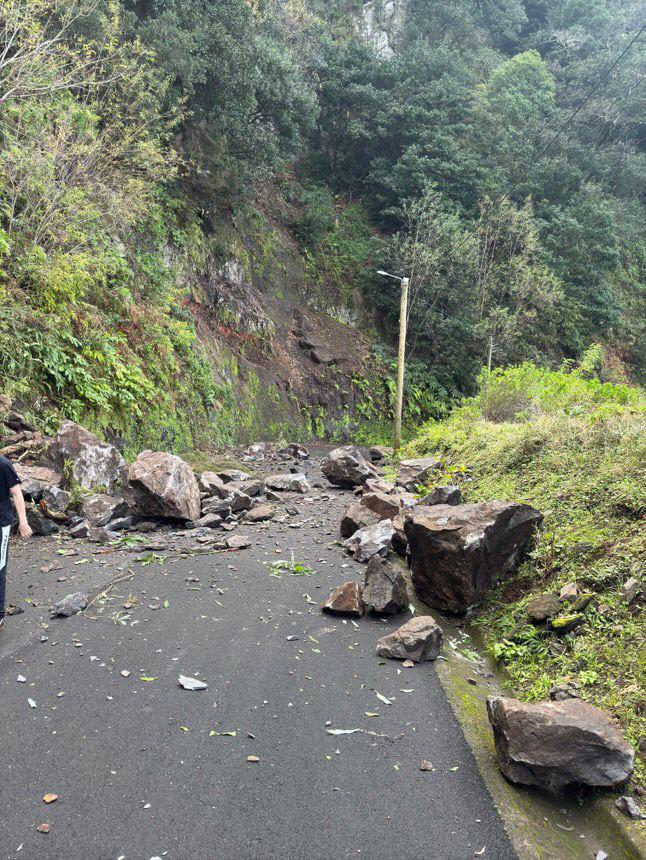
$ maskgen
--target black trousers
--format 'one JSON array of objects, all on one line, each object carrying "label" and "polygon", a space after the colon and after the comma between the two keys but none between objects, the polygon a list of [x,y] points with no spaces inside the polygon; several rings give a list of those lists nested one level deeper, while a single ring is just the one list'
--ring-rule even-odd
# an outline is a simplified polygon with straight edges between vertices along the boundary
[{"label": "black trousers", "polygon": [[0,527],[0,619],[3,619],[5,615],[5,603],[6,577],[8,561],[10,526]]}]

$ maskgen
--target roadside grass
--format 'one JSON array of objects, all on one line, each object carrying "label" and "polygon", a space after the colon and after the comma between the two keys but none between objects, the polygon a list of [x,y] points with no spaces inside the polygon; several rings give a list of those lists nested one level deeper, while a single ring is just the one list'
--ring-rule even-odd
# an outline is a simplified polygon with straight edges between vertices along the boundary
[{"label": "roadside grass", "polygon": [[[583,698],[611,712],[621,723],[628,739],[638,751],[635,781],[644,786],[646,771],[639,747],[645,735],[646,679],[643,570],[646,553],[646,536],[643,524],[646,507],[646,399],[639,389],[585,379],[579,372],[547,371],[526,365],[483,375],[479,394],[459,407],[444,421],[427,423],[405,453],[410,456],[440,452],[450,464],[470,467],[462,483],[466,502],[514,499],[532,504],[545,514],[544,524],[527,559],[514,576],[493,589],[474,618],[492,655],[505,667],[518,694],[527,701],[547,698],[551,685],[571,683]],[[548,591],[557,593],[568,582],[576,582],[580,592],[592,592],[596,596],[585,611],[585,623],[571,634],[559,635],[526,622],[525,607],[531,597]],[[625,602],[620,587],[632,576],[641,581],[643,593],[630,603]]]}]

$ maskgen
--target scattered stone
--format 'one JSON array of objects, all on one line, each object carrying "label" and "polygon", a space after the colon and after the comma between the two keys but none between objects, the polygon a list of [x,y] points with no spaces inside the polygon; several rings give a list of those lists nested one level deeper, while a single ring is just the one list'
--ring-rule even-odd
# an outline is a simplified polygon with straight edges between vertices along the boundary
[{"label": "scattered stone", "polygon": [[314,347],[311,352],[311,357],[314,363],[322,365],[329,366],[337,363],[337,359],[333,355],[323,348],[319,347]]},{"label": "scattered stone", "polygon": [[277,451],[279,455],[296,459],[308,459],[310,455],[307,448],[297,443],[291,443]]},{"label": "scattered stone", "polygon": [[576,583],[568,583],[562,587],[559,594],[559,600],[562,602],[573,602],[577,599],[578,595],[578,588]]},{"label": "scattered stone", "polygon": [[360,584],[356,582],[351,581],[342,584],[334,589],[326,600],[321,606],[322,610],[330,613],[351,615],[359,617],[363,615],[365,610],[364,603],[362,597],[362,589]]},{"label": "scattered stone", "polygon": [[574,698],[580,698],[578,692],[574,686],[568,683],[553,685],[549,690],[548,693],[550,700],[555,701],[563,701]]},{"label": "scattered stone", "polygon": [[247,473],[237,469],[227,469],[218,473],[218,477],[225,483],[236,482],[241,482],[249,479],[251,476]]},{"label": "scattered stone", "polygon": [[133,525],[134,520],[132,516],[128,516],[124,517],[121,517],[110,521],[109,526],[110,530],[114,532],[123,531],[127,531],[131,529]]},{"label": "scattered stone", "polygon": [[88,538],[91,542],[102,544],[107,544],[119,539],[120,537],[117,532],[106,526],[100,527],[90,527]]},{"label": "scattered stone", "polygon": [[419,616],[411,619],[395,631],[381,638],[377,644],[377,651],[380,656],[396,659],[409,660],[416,662],[422,662],[435,660],[441,651],[443,636],[442,629],[431,616]]},{"label": "scattered stone", "polygon": [[633,772],[634,752],[625,740],[608,714],[579,699],[552,702],[526,703],[515,699],[493,696],[487,700],[488,715],[493,731],[501,771],[512,782],[542,787],[555,792],[571,784],[610,788],[624,784]]},{"label": "scattered stone", "polygon": [[452,485],[435,487],[431,492],[421,499],[419,503],[425,505],[436,505],[440,504],[455,505],[461,505],[463,500],[461,490],[458,486]]},{"label": "scattered stone", "polygon": [[418,506],[405,516],[404,523],[412,564],[412,578],[418,596],[429,605],[448,612],[462,614],[480,602],[489,587],[512,573],[519,563],[528,542],[542,520],[542,514],[530,506],[514,502],[494,502],[455,506],[444,505]]},{"label": "scattered stone", "polygon": [[362,485],[367,479],[376,477],[374,469],[364,458],[355,446],[346,446],[332,450],[322,462],[321,466],[323,474],[330,483],[340,487],[351,488]]},{"label": "scattered stone", "polygon": [[633,798],[629,796],[623,796],[615,800],[615,805],[619,811],[633,820],[637,821],[645,818],[639,806]]},{"label": "scattered stone", "polygon": [[381,446],[377,445],[370,448],[369,453],[370,461],[376,465],[382,465],[388,462],[391,462],[394,456],[394,448],[387,446]]},{"label": "scattered stone", "polygon": [[247,522],[258,523],[270,520],[275,516],[275,509],[270,505],[261,504],[247,512],[245,519]]},{"label": "scattered stone", "polygon": [[126,464],[118,450],[113,446],[102,442],[93,434],[82,426],[64,419],[53,441],[52,450],[61,466],[67,461],[72,461],[72,479],[84,489],[104,488],[105,492],[112,493],[124,481],[126,473]]},{"label": "scattered stone", "polygon": [[363,485],[363,491],[367,493],[380,492],[388,494],[393,492],[395,489],[395,485],[380,478],[372,477],[366,480]]},{"label": "scattered stone", "polygon": [[196,521],[196,526],[203,528],[216,528],[220,526],[222,522],[222,517],[215,513],[207,513]]},{"label": "scattered stone", "polygon": [[28,523],[32,531],[35,536],[48,536],[58,532],[59,528],[53,521],[45,516],[37,509],[31,506],[26,506],[26,514]]},{"label": "scattered stone", "polygon": [[84,610],[87,606],[87,596],[80,592],[69,594],[53,605],[51,611],[52,617],[68,617]]},{"label": "scattered stone", "polygon": [[581,625],[586,620],[583,614],[568,614],[552,618],[549,625],[554,632],[561,634],[569,633]]},{"label": "scattered stone", "polygon": [[269,489],[265,494],[266,501],[274,502],[278,502],[282,501],[281,495]]},{"label": "scattered stone", "polygon": [[408,539],[406,535],[403,515],[395,517],[392,521],[394,530],[392,541],[392,547],[395,552],[403,558],[406,558],[408,554]]},{"label": "scattered stone", "polygon": [[225,486],[232,489],[234,488],[242,492],[251,497],[258,497],[264,490],[264,482],[260,479],[252,479],[241,482],[232,482]]},{"label": "scattered stone", "polygon": [[213,497],[209,498],[203,503],[201,508],[202,514],[218,514],[223,520],[232,513],[231,501],[227,499],[222,499],[214,495]]},{"label": "scattered stone", "polygon": [[635,577],[631,577],[621,586],[620,593],[622,598],[625,603],[630,604],[637,598],[641,591],[641,584]]},{"label": "scattered stone", "polygon": [[198,520],[201,514],[200,493],[197,481],[190,466],[178,457],[164,452],[153,452],[147,449],[139,455],[135,462],[130,465],[128,473],[129,481],[135,491],[138,506],[142,514],[178,520]]},{"label": "scattered stone", "polygon": [[420,765],[420,771],[428,772],[432,772],[435,770],[431,762],[427,760],[422,760],[421,764]]},{"label": "scattered stone", "polygon": [[528,603],[526,607],[527,618],[534,624],[542,624],[559,613],[560,609],[560,604],[558,599],[554,594],[546,593],[532,598]]},{"label": "scattered stone", "polygon": [[134,525],[133,530],[143,534],[147,533],[151,533],[159,528],[159,523],[149,520],[142,520]]},{"label": "scattered stone", "polygon": [[56,513],[64,513],[69,505],[71,496],[68,492],[55,485],[44,485],[42,493],[42,499],[46,506],[47,510]]},{"label": "scattered stone", "polygon": [[374,525],[381,521],[381,517],[373,511],[359,503],[356,503],[349,506],[346,510],[340,525],[340,533],[343,538],[348,538],[355,534],[358,530]]},{"label": "scattered stone", "polygon": [[353,534],[344,544],[358,562],[367,562],[375,555],[385,555],[390,547],[392,538],[395,530],[390,520],[382,520],[376,524],[360,529]]},{"label": "scattered stone", "polygon": [[81,522],[77,523],[69,529],[69,534],[70,536],[77,539],[85,539],[89,537],[90,531],[90,527],[87,521],[83,520]]},{"label": "scattered stone", "polygon": [[62,473],[56,471],[50,468],[42,466],[32,466],[16,462],[13,465],[21,481],[21,489],[24,496],[38,502],[42,498],[45,488],[58,487],[62,482],[63,478]]},{"label": "scattered stone", "polygon": [[307,493],[312,489],[305,475],[300,472],[292,473],[280,475],[273,475],[266,478],[264,483],[267,488],[272,490],[279,491],[297,492],[303,494]]},{"label": "scattered stone", "polygon": [[125,516],[128,511],[128,504],[123,498],[110,496],[103,494],[95,494],[84,498],[81,507],[81,512],[84,517],[92,527],[99,527],[107,525],[111,520]]},{"label": "scattered stone", "polygon": [[218,491],[224,488],[224,481],[215,473],[211,471],[206,471],[201,474],[198,484],[200,491],[206,493],[208,497],[218,494]]},{"label": "scattered stone", "polygon": [[184,689],[188,691],[200,691],[205,690],[209,687],[206,683],[196,678],[180,675],[178,678],[179,685]]},{"label": "scattered stone", "polygon": [[232,513],[237,513],[248,510],[251,506],[251,497],[237,488],[233,483],[229,483],[226,488],[231,488],[229,494],[227,495],[226,502],[230,504]]},{"label": "scattered stone", "polygon": [[407,589],[406,578],[398,568],[385,558],[374,556],[370,560],[366,570],[363,591],[363,598],[367,610],[384,615],[393,615],[407,608],[409,603]]},{"label": "scattered stone", "polygon": [[418,487],[427,483],[441,466],[441,460],[434,457],[424,457],[426,458],[409,459],[400,461],[399,466],[397,484],[402,487],[411,492],[416,492]]},{"label": "scattered stone", "polygon": [[233,535],[233,536],[226,538],[225,544],[228,549],[233,550],[240,550],[251,546],[252,542],[248,536],[242,535]]}]

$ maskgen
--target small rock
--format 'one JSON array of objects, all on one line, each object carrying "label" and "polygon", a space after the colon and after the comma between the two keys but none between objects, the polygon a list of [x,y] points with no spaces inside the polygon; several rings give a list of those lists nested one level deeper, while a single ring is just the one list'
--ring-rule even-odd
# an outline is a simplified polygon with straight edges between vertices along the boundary
[{"label": "small rock", "polygon": [[359,617],[363,615],[365,610],[364,603],[362,597],[362,589],[360,584],[356,582],[351,581],[342,584],[334,589],[326,600],[321,606],[322,610],[330,613],[351,615]]},{"label": "small rock", "polygon": [[283,491],[296,492],[304,494],[308,493],[312,489],[306,477],[303,473],[298,472],[286,474],[269,476],[265,480],[265,486],[269,489],[277,491]]},{"label": "small rock", "polygon": [[641,820],[645,818],[639,806],[634,799],[629,796],[622,796],[615,801],[615,806],[625,815],[636,821]]},{"label": "small rock", "polygon": [[28,523],[34,535],[39,536],[48,536],[58,532],[59,528],[54,522],[42,514],[36,509],[30,506],[26,506],[26,514]]},{"label": "small rock", "polygon": [[51,612],[52,617],[68,617],[84,610],[87,606],[87,596],[80,592],[67,595],[53,606]]},{"label": "small rock", "polygon": [[264,522],[272,519],[275,514],[275,509],[270,505],[258,505],[258,506],[249,510],[245,516],[245,521],[255,523]]},{"label": "small rock", "polygon": [[576,583],[570,582],[572,583],[568,583],[561,588],[559,595],[559,600],[562,602],[574,602],[578,596],[578,588]]},{"label": "small rock", "polygon": [[351,488],[362,485],[367,479],[376,477],[375,470],[365,459],[355,446],[346,446],[332,450],[322,462],[321,467],[323,474],[330,483],[340,487]]},{"label": "small rock", "polygon": [[42,497],[48,510],[57,513],[64,513],[69,505],[71,496],[68,492],[55,485],[48,485],[43,487]]},{"label": "small rock", "polygon": [[540,624],[557,615],[560,609],[560,604],[558,598],[554,595],[549,593],[545,593],[532,598],[528,603],[526,607],[527,618],[534,624]]},{"label": "small rock", "polygon": [[218,477],[225,483],[246,481],[251,476],[247,473],[237,469],[227,469],[218,473]]},{"label": "small rock", "polygon": [[225,544],[228,549],[240,550],[251,546],[252,542],[248,536],[242,535],[233,535],[233,536],[226,538]]},{"label": "small rock", "polygon": [[69,531],[70,536],[74,538],[81,539],[85,539],[89,537],[90,531],[90,527],[87,521],[83,520],[72,527]]},{"label": "small rock", "polygon": [[197,691],[206,690],[209,686],[204,682],[195,678],[180,675],[178,679],[179,685],[184,689],[190,691]]},{"label": "small rock", "polygon": [[580,698],[579,694],[575,687],[571,684],[564,683],[552,686],[549,690],[548,693],[550,700],[555,701],[564,701],[573,698]]},{"label": "small rock", "polygon": [[416,492],[418,487],[428,482],[441,466],[441,460],[434,457],[428,457],[424,458],[410,459],[400,461],[399,466],[397,484],[412,492]]},{"label": "small rock", "polygon": [[222,518],[219,514],[213,513],[207,513],[196,521],[196,526],[199,527],[210,528],[210,529],[219,527],[222,523]]},{"label": "small rock", "polygon": [[422,662],[435,660],[439,654],[442,646],[443,638],[442,629],[431,616],[418,616],[411,619],[395,631],[381,638],[377,644],[378,655],[394,659],[411,660],[415,662]]},{"label": "small rock", "polygon": [[621,596],[624,602],[628,604],[631,604],[641,592],[641,584],[635,577],[631,577],[621,586],[620,591]]},{"label": "small rock", "polygon": [[419,503],[425,505],[436,505],[440,504],[457,505],[462,504],[462,493],[460,487],[453,485],[449,485],[434,488],[431,492],[421,499]]},{"label": "small rock", "polygon": [[277,451],[278,455],[289,457],[296,459],[309,459],[309,450],[303,446],[297,443],[291,443]]}]

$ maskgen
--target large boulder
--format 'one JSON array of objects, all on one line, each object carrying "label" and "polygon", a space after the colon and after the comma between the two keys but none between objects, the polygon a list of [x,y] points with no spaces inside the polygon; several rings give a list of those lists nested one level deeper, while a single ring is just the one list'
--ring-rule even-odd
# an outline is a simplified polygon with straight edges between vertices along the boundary
[{"label": "large boulder", "polygon": [[375,555],[385,555],[390,547],[392,538],[395,530],[390,520],[382,520],[376,524],[363,528],[354,533],[344,544],[358,562],[367,562]]},{"label": "large boulder", "polygon": [[178,457],[164,452],[155,452],[147,450],[140,454],[136,461],[129,466],[128,479],[134,490],[140,512],[146,516],[161,517],[178,520],[198,520],[201,514],[200,493],[197,481],[190,466]]},{"label": "large boulder", "polygon": [[401,570],[385,558],[376,555],[369,561],[366,571],[363,592],[363,599],[368,610],[382,615],[392,615],[406,609],[409,603],[406,579]]},{"label": "large boulder", "polygon": [[362,616],[365,609],[362,597],[362,591],[361,586],[358,582],[349,581],[333,589],[327,600],[322,603],[321,607],[323,611],[335,614]]},{"label": "large boulder", "polygon": [[125,516],[128,511],[128,504],[123,498],[110,496],[103,494],[95,494],[87,497],[82,501],[81,513],[91,527],[100,527],[105,526],[112,520]]},{"label": "large boulder", "polygon": [[24,495],[34,501],[40,501],[46,488],[53,487],[60,487],[63,479],[62,473],[46,466],[42,466],[26,465],[22,463],[13,463],[14,467],[21,481],[21,489]]},{"label": "large boulder", "polygon": [[215,473],[211,471],[206,471],[201,474],[198,484],[200,491],[208,495],[206,496],[221,495],[220,491],[224,488],[225,484],[223,480]]},{"label": "large boulder", "polygon": [[372,525],[376,525],[381,520],[380,516],[368,508],[359,503],[354,503],[347,508],[341,521],[340,528],[340,533],[343,538],[349,538],[359,530]]},{"label": "large boulder", "polygon": [[321,467],[323,473],[329,482],[337,486],[348,488],[362,485],[367,479],[375,477],[376,473],[372,466],[367,462],[355,446],[346,446],[332,450],[322,462]]},{"label": "large boulder", "polygon": [[441,466],[441,460],[435,457],[420,458],[401,460],[399,464],[397,484],[404,487],[408,491],[413,492],[417,491],[418,486],[426,484],[436,473]]},{"label": "large boulder", "polygon": [[107,493],[111,493],[124,481],[126,470],[125,461],[116,447],[102,442],[93,434],[85,428],[71,421],[63,420],[53,441],[52,451],[61,466],[70,460],[72,479],[84,489],[94,489],[100,487]]},{"label": "large boulder", "polygon": [[276,491],[281,491],[295,492],[304,494],[310,491],[311,487],[304,473],[288,473],[268,476],[265,480],[265,486],[270,489]]},{"label": "large boulder", "polygon": [[28,505],[26,508],[26,517],[30,528],[35,536],[48,536],[58,532],[59,530],[58,526],[50,519],[38,508]]},{"label": "large boulder", "polygon": [[488,715],[493,731],[501,771],[510,781],[527,785],[536,785],[555,792],[570,784],[610,788],[622,785],[630,778],[634,763],[634,752],[608,714],[579,699],[573,698],[561,701],[526,703],[510,698],[494,696],[487,700]]},{"label": "large boulder", "polygon": [[527,505],[514,502],[495,501],[487,503],[453,506],[448,505],[418,506],[405,517],[405,530],[409,545],[413,583],[418,596],[429,605],[450,613],[462,614],[480,602],[488,588],[512,572],[518,564],[529,540],[542,520],[540,512]]},{"label": "large boulder", "polygon": [[395,631],[379,639],[377,646],[378,655],[394,659],[409,660],[420,662],[435,660],[441,651],[443,636],[442,629],[431,616],[419,616],[411,619]]}]

